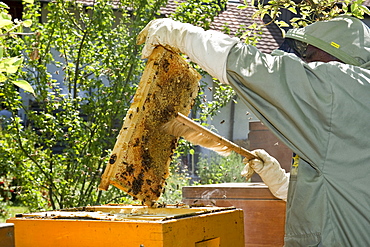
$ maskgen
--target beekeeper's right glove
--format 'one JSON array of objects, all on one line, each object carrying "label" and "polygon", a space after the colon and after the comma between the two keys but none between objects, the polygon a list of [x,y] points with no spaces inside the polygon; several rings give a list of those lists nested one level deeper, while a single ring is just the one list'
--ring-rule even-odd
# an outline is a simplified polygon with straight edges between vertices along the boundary
[{"label": "beekeeper's right glove", "polygon": [[156,46],[161,45],[172,51],[186,54],[192,61],[196,63],[205,70],[212,76],[220,80],[221,83],[227,83],[226,70],[226,62],[229,51],[236,43],[240,41],[238,38],[233,38],[223,33],[211,30],[205,31],[202,28],[191,25],[192,24],[183,23],[166,18],[153,20],[141,31],[137,38],[137,44],[143,44],[145,41],[145,45],[142,51],[142,58],[148,58]]},{"label": "beekeeper's right glove", "polygon": [[253,173],[251,169],[252,169],[258,174],[259,174],[264,183],[266,184],[273,195],[285,201],[287,200],[288,187],[289,183],[289,174],[284,171],[281,167],[278,161],[267,153],[266,150],[258,149],[251,152],[261,159],[244,159],[242,162],[246,164],[241,174],[246,177]]}]

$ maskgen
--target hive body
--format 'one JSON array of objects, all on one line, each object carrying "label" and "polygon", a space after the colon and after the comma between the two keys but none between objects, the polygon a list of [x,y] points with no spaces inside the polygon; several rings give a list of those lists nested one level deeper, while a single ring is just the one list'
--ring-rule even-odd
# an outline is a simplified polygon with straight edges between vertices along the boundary
[{"label": "hive body", "polygon": [[54,211],[25,214],[6,220],[14,224],[15,240],[15,246],[20,247],[99,247],[103,246],[116,247],[195,247],[244,247],[243,222],[243,212],[239,209],[228,208],[206,207],[180,208],[176,206],[163,208],[149,208],[145,206],[125,205],[104,205],[92,207],[87,206],[76,211]]}]

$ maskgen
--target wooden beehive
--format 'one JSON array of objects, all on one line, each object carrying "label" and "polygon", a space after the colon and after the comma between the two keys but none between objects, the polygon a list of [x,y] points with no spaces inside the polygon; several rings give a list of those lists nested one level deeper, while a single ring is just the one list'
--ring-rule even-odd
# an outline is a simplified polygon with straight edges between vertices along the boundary
[{"label": "wooden beehive", "polygon": [[182,188],[182,201],[189,205],[211,205],[219,207],[228,207],[233,206],[242,209],[244,214],[244,225],[245,247],[280,247],[284,245],[285,212],[286,206],[285,202],[273,196],[266,185],[262,183],[224,183],[222,184],[215,184],[192,186],[186,186]]},{"label": "wooden beehive", "polygon": [[0,246],[3,247],[13,247],[15,246],[14,233],[14,224],[10,223],[0,223]]},{"label": "wooden beehive", "polygon": [[106,191],[110,183],[141,201],[146,205],[153,206],[160,196],[164,188],[165,181],[169,174],[169,166],[178,138],[168,134],[161,130],[161,126],[175,118],[177,112],[188,115],[198,91],[198,83],[201,77],[181,56],[158,46],[153,52],[148,61],[132,103],[128,111],[100,184],[99,188]]},{"label": "wooden beehive", "polygon": [[124,205],[105,205],[101,206],[89,206],[74,210],[53,211],[24,214],[20,214],[6,221],[14,224],[15,238],[15,247],[49,247],[53,246],[62,247],[99,247],[103,246],[116,247],[206,247],[243,247],[244,242],[243,229],[243,215],[242,210],[233,208],[201,207],[182,207],[177,206],[162,208],[150,208],[146,206]]}]

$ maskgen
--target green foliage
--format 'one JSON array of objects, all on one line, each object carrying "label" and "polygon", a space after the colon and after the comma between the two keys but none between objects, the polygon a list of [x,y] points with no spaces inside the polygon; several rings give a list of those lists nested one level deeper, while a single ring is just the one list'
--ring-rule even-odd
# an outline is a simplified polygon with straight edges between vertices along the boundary
[{"label": "green foliage", "polygon": [[[329,0],[294,0],[296,1],[288,0],[274,0],[270,1],[266,4],[260,0],[254,0],[249,3],[248,1],[244,1],[244,5],[239,8],[245,8],[251,6],[257,6],[257,10],[252,17],[262,19],[267,15],[271,20],[271,22],[267,24],[274,23],[281,28],[284,34],[284,27],[296,27],[294,28],[305,26],[317,21],[323,20],[327,20],[339,15],[352,15],[358,18],[362,19],[365,14],[369,14],[370,12],[368,8],[362,4],[365,0],[343,0],[339,1]],[[291,19],[287,22],[279,18],[282,14],[282,10],[287,10],[298,16]],[[261,26],[255,27],[260,30]]]},{"label": "green foliage", "polygon": [[[10,125],[1,132],[0,163],[4,168],[4,175],[17,178],[17,200],[25,205],[31,210],[52,209],[81,206],[91,204],[133,202],[126,194],[112,186],[108,192],[97,191],[97,187],[124,117],[138,85],[144,64],[140,59],[140,47],[135,44],[136,36],[149,21],[157,16],[159,9],[166,1],[132,1],[122,0],[112,8],[112,1],[100,0],[94,1],[94,5],[86,7],[73,1],[56,0],[44,5],[47,12],[47,21],[40,23],[41,4],[30,1],[26,1],[24,17],[27,27],[32,20],[33,25],[28,27],[33,34],[9,45],[13,54],[23,55],[23,69],[12,76],[21,84],[24,77],[32,84],[37,98],[29,97],[31,104],[26,104],[12,84],[2,84],[3,101],[14,114],[20,109],[25,111],[27,117],[24,121],[15,114]],[[182,185],[188,184],[187,174],[176,171],[177,163],[172,164],[172,175],[168,182],[163,200],[174,201],[180,199]],[[200,18],[198,24],[206,28],[210,23],[215,13],[221,10],[213,4],[202,6],[202,15],[195,13]],[[190,147],[188,143],[182,141],[177,155],[188,151]],[[189,5],[190,12],[199,11]]]},{"label": "green foliage", "polygon": [[175,157],[170,166],[170,175],[168,179],[166,181],[165,191],[162,195],[159,201],[159,203],[171,204],[176,204],[181,202],[182,198],[182,187],[185,186],[190,186],[191,182],[191,179],[188,172],[187,167],[182,165],[180,159],[179,161],[179,157]]},{"label": "green foliage", "polygon": [[[204,1],[192,0],[179,3],[179,4],[176,10],[171,16],[172,19],[202,27],[206,30],[210,29],[214,18],[226,9],[227,0],[206,0]],[[213,84],[218,86],[212,88],[214,92],[212,100],[207,99],[204,93],[204,88],[211,88],[206,82],[201,80],[201,88],[193,110],[196,112],[200,113],[199,121],[206,122],[208,118],[217,114],[217,110],[226,105],[234,95],[234,92],[230,86],[224,85],[220,85],[216,78],[213,78]],[[202,74],[206,73],[196,65],[193,66]]]},{"label": "green foliage", "polygon": [[23,61],[23,57],[19,54],[12,54],[10,47],[15,42],[21,42],[21,37],[16,35],[28,35],[31,33],[23,33],[23,27],[29,28],[33,22],[30,20],[21,21],[16,19],[13,23],[11,15],[6,12],[9,7],[5,4],[1,2],[0,9],[0,87],[2,88],[4,84],[12,83],[21,88],[29,92],[34,93],[33,89],[27,81],[20,79],[16,80],[12,79],[12,75],[18,71],[21,66]]},{"label": "green foliage", "polygon": [[[5,109],[18,109],[21,99],[15,85],[29,92],[34,93],[33,89],[28,82],[16,75],[19,71],[22,65],[23,59],[22,54],[18,51],[11,48],[18,43],[22,43],[22,39],[20,35],[27,35],[30,33],[23,33],[23,27],[29,27],[33,23],[29,20],[23,21],[16,20],[13,22],[11,16],[7,13],[8,6],[0,1],[0,96],[1,108],[5,107]],[[14,136],[8,133],[7,130],[11,129],[10,123],[11,119],[0,119],[0,204],[0,215],[6,215],[7,213],[8,206],[12,204],[19,187],[15,183],[16,178],[14,176],[11,167],[14,167],[14,163],[20,162],[20,159],[14,154],[13,145],[15,143]],[[13,121],[19,121],[19,118],[15,117]]]},{"label": "green foliage", "polygon": [[73,1],[57,1],[46,4],[48,14],[46,23],[40,23],[40,5],[32,2],[26,5],[23,18],[32,20],[33,24],[30,28],[35,35],[26,37],[10,47],[13,53],[24,54],[24,69],[14,74],[14,79],[26,78],[34,87],[37,97],[32,99],[30,107],[23,103],[18,92],[8,85],[2,85],[3,100],[14,114],[21,108],[27,113],[26,122],[15,116],[10,125],[3,132],[0,149],[5,155],[0,157],[0,164],[5,166],[6,173],[18,178],[19,183],[17,199],[33,210],[72,207],[93,204],[128,201],[123,192],[113,187],[106,193],[97,190],[101,175],[105,167],[111,149],[114,145],[117,135],[138,83],[144,64],[139,58],[140,47],[135,44],[136,36],[139,32],[156,14],[164,1],[120,1],[119,12],[114,13],[110,1],[95,1],[94,6],[86,7]]},{"label": "green foliage", "polygon": [[241,182],[245,182],[245,179],[240,175],[242,170],[244,166],[242,160],[243,162],[243,157],[238,154],[234,153],[228,156],[224,157],[212,153],[208,156],[204,156],[199,159],[197,171],[196,172],[199,177],[198,184],[213,184],[222,183]]},{"label": "green foliage", "polygon": [[[3,209],[6,209],[7,213],[3,215],[3,217],[2,218],[0,213],[0,223],[5,223],[6,219],[13,217],[17,214],[19,214],[23,213],[28,212],[28,208],[27,207],[17,206],[7,206]],[[0,208],[1,210],[1,206]]]},{"label": "green foliage", "polygon": [[[200,120],[205,122],[209,118],[210,118],[214,116],[218,113],[218,110],[225,106],[233,97],[235,94],[231,86],[227,85],[222,85],[217,81],[219,80],[214,80],[214,87],[208,89],[214,90],[213,91],[212,99],[208,99],[205,94],[201,91],[198,98],[199,102],[198,107],[201,111]],[[208,85],[203,85],[206,86]]]},{"label": "green foliage", "polygon": [[206,30],[210,29],[212,22],[217,15],[221,13],[226,7],[227,0],[201,0],[203,1],[195,0],[190,0],[188,1],[180,2],[176,10],[171,17],[172,19],[180,21],[184,23],[189,23],[203,28]]}]

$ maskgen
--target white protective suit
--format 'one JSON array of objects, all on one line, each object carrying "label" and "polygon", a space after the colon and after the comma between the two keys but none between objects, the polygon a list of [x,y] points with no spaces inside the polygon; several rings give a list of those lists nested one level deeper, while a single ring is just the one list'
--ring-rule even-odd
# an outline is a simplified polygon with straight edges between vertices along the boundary
[{"label": "white protective suit", "polygon": [[264,54],[254,47],[243,43],[237,39],[212,31],[205,31],[192,25],[166,20],[157,20],[148,25],[139,37],[139,42],[147,41],[143,51],[144,58],[149,55],[153,46],[161,45],[186,54],[208,72],[222,82],[230,84],[256,116],[301,158],[291,171],[288,194],[285,239],[285,246],[370,246],[370,131],[367,126],[370,121],[370,36],[368,27],[357,19],[350,17],[339,17],[329,21],[318,22],[301,29],[296,29],[288,32],[287,37],[303,41],[313,45],[340,59],[344,63],[336,62],[324,63],[320,62],[306,63],[294,55],[280,52],[273,55]]}]

